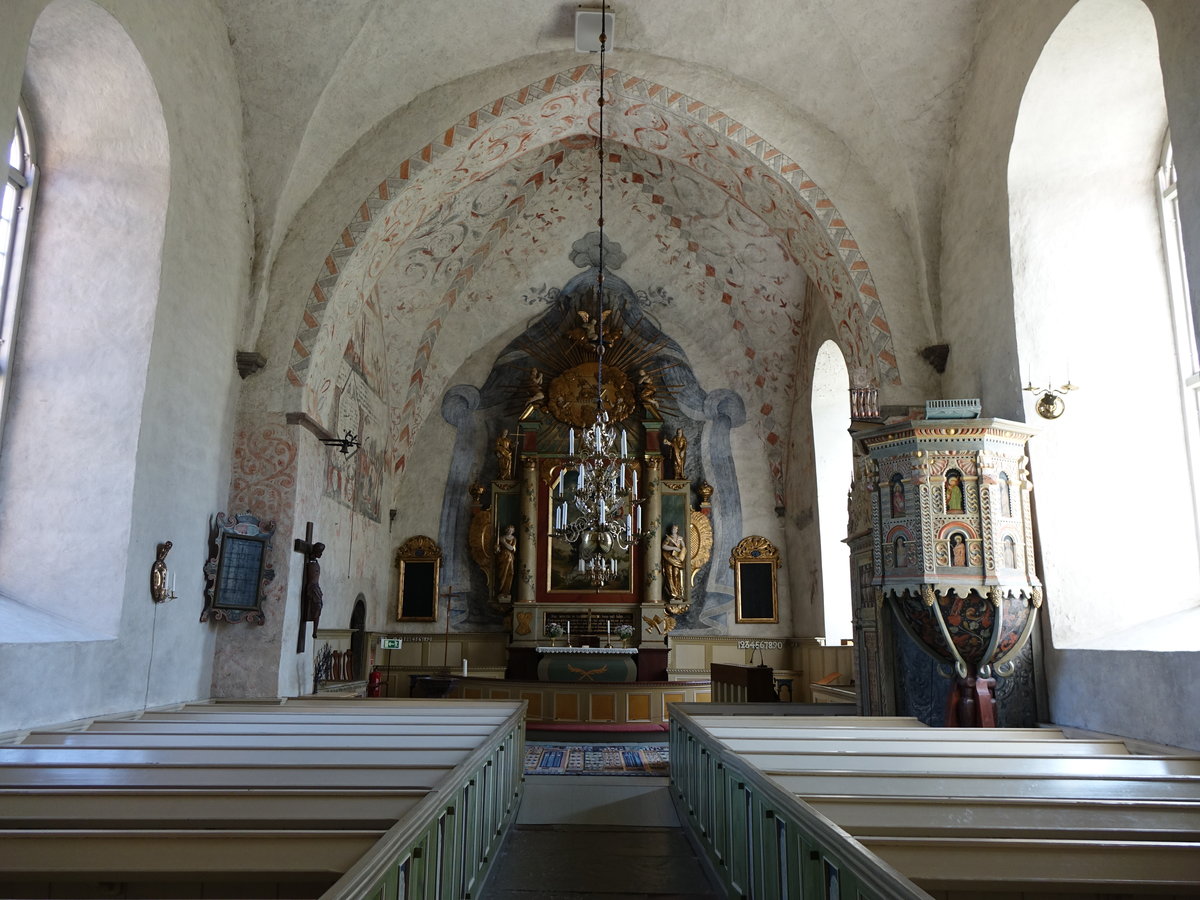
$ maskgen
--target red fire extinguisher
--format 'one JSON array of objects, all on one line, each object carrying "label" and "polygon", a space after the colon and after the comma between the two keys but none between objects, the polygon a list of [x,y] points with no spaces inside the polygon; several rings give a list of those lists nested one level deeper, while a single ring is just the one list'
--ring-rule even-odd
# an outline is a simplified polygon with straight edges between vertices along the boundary
[{"label": "red fire extinguisher", "polygon": [[368,678],[367,693],[367,697],[381,697],[383,694],[383,677],[381,672],[377,668],[372,670]]}]

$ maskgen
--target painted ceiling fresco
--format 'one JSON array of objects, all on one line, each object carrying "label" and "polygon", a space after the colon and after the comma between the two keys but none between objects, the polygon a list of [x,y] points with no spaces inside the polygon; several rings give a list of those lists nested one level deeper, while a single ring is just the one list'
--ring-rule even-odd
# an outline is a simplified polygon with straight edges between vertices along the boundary
[{"label": "painted ceiling fresco", "polygon": [[[377,294],[384,329],[390,398],[386,460],[392,471],[402,471],[415,435],[462,362],[494,336],[521,326],[534,312],[527,299],[546,287],[561,285],[576,272],[569,261],[571,244],[596,225],[596,69],[589,65],[504,97],[450,129],[378,184],[325,262],[297,334],[289,378],[303,393],[306,410],[324,422],[339,357],[324,350],[344,343],[367,297]],[[897,380],[889,333],[864,260],[827,197],[796,167],[739,125],[676,92],[610,72],[604,86],[612,104],[605,121],[606,231],[628,254],[622,275],[639,290],[661,292],[661,326],[744,397],[756,433],[769,452],[787,432],[797,365],[795,348],[803,325],[806,279],[812,279],[848,359],[880,380]],[[770,463],[778,479],[780,462]]]}]

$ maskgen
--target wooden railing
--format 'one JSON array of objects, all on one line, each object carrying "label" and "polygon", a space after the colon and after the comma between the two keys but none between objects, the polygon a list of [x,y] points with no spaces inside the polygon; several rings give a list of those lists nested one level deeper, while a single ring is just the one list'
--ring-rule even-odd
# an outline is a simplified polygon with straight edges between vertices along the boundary
[{"label": "wooden railing", "polygon": [[852,717],[778,717],[736,710],[677,703],[671,708],[671,773],[674,798],[681,817],[702,846],[731,897],[829,896],[833,879],[845,898],[929,898],[932,891],[945,900],[1028,894],[1105,896],[1117,886],[1128,895],[1200,896],[1200,756],[1134,754],[1122,740],[1068,738],[1058,729],[932,729],[910,719]]}]

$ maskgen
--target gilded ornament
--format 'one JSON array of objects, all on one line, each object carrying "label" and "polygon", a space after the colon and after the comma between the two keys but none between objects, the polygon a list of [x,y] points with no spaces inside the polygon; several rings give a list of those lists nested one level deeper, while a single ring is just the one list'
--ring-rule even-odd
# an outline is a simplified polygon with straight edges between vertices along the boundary
[{"label": "gilded ornament", "polygon": [[936,605],[936,595],[933,586],[928,584],[921,584],[921,595],[925,606],[931,608]]},{"label": "gilded ornament", "polygon": [[697,493],[702,504],[703,503],[709,503],[713,494],[714,490],[713,486],[706,481],[702,481],[700,485],[697,488]]},{"label": "gilded ornament", "polygon": [[692,511],[690,515],[688,534],[688,546],[691,568],[691,583],[695,584],[695,579],[699,571],[710,559],[713,545],[713,533],[711,521],[708,516],[699,511]]},{"label": "gilded ornament", "polygon": [[472,559],[484,571],[490,595],[493,579],[494,557],[496,538],[491,509],[473,508],[468,534],[468,545]]},{"label": "gilded ornament", "polygon": [[516,612],[516,625],[515,632],[519,635],[529,635],[532,631],[533,612]]},{"label": "gilded ornament", "polygon": [[[588,362],[567,370],[551,381],[547,406],[551,414],[564,423],[582,428],[591,426],[596,420],[597,395],[596,364]],[[602,380],[600,399],[602,409],[609,414],[610,422],[622,422],[632,414],[636,407],[633,387],[622,370],[606,365],[601,366]]]}]

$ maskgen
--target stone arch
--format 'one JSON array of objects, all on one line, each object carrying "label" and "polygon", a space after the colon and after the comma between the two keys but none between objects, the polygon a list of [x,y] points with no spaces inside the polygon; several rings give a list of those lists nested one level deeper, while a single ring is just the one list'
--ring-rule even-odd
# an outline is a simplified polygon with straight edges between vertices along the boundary
[{"label": "stone arch", "polygon": [[[556,74],[501,97],[464,117],[399,165],[358,207],[355,217],[343,229],[307,299],[285,378],[302,393],[301,403],[307,412],[321,418],[312,361],[322,357],[324,340],[342,323],[352,320],[373,276],[377,276],[405,235],[433,205],[434,199],[478,181],[518,154],[594,133],[590,106],[582,101],[587,88],[595,91],[600,73],[595,65],[584,65]],[[792,160],[742,124],[722,112],[667,86],[610,69],[603,74],[618,101],[616,111],[637,112],[682,124],[678,134],[691,142],[733,148],[746,159],[744,180],[735,187],[743,199],[752,195],[771,204],[794,204],[795,227],[788,230],[787,240],[807,257],[802,266],[825,300],[847,357],[870,374],[873,383],[901,383],[889,328],[868,265],[843,218],[823,190]],[[419,388],[444,318],[435,313],[427,326],[408,383]],[[451,308],[493,244],[486,239],[460,270],[460,277],[441,300],[444,309]],[[519,191],[496,217],[491,230],[500,234],[524,201]],[[641,128],[628,134],[632,143],[664,136],[666,129]],[[535,194],[548,173],[533,171],[521,191]],[[538,162],[550,170],[562,159],[551,147]],[[436,181],[453,171],[455,183],[438,194]],[[538,130],[526,127],[529,119],[538,122]]]}]

